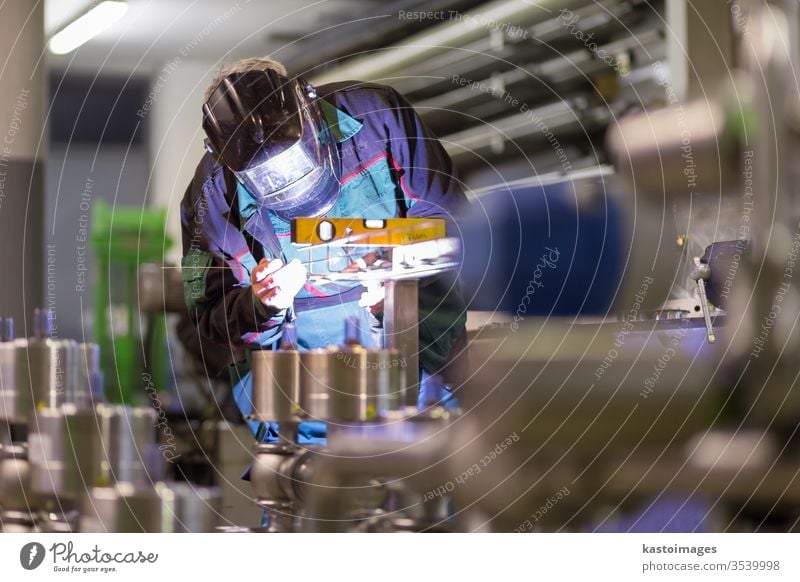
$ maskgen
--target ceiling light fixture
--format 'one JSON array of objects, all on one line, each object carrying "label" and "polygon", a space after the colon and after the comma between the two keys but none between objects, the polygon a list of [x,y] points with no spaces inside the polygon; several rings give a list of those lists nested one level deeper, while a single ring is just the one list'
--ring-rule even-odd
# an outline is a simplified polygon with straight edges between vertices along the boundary
[{"label": "ceiling light fixture", "polygon": [[125,1],[117,1],[107,0],[101,2],[73,21],[53,36],[49,43],[49,48],[52,53],[59,55],[66,54],[74,50],[111,26],[123,17],[127,11],[129,4]]}]

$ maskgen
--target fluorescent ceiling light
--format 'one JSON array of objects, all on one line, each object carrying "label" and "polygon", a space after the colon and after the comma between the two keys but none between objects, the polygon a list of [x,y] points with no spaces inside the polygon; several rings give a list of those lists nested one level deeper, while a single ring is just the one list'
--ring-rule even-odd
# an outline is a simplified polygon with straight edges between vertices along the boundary
[{"label": "fluorescent ceiling light", "polygon": [[51,39],[49,45],[50,51],[55,54],[67,54],[108,28],[123,17],[127,11],[128,5],[126,1],[118,1],[106,0],[98,4],[54,35]]}]

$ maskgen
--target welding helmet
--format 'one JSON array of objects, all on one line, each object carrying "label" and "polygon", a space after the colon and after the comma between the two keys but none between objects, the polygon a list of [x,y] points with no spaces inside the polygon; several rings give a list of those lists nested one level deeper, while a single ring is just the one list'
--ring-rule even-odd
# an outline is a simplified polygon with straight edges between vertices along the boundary
[{"label": "welding helmet", "polygon": [[207,136],[206,147],[223,164],[228,167],[255,198],[259,206],[270,209],[286,220],[306,216],[311,217],[324,215],[335,205],[339,192],[340,162],[329,130],[323,119],[313,87],[300,78],[289,79],[272,70],[234,73],[224,78],[203,106],[203,128]]}]

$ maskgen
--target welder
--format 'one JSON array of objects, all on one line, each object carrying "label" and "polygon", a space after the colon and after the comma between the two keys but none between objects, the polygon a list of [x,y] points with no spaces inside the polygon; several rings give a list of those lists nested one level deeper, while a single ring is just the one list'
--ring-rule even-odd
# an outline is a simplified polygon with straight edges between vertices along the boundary
[{"label": "welder", "polygon": [[[182,200],[183,272],[187,307],[201,337],[217,342],[233,352],[239,348],[277,349],[285,326],[292,321],[296,329],[296,343],[301,350],[344,343],[344,320],[356,317],[362,326],[361,344],[372,347],[382,324],[382,289],[367,289],[355,282],[312,282],[308,277],[308,267],[324,259],[332,268],[352,269],[385,258],[383,249],[340,250],[333,257],[316,256],[291,244],[291,220],[300,217],[358,217],[376,219],[403,217],[453,217],[466,202],[450,158],[404,98],[392,88],[378,84],[349,81],[314,87],[301,77],[290,77],[283,65],[266,57],[241,60],[223,69],[208,88],[202,110],[206,151]],[[422,282],[419,295],[420,405],[441,404],[456,383],[454,359],[464,349],[466,310],[453,276],[437,276]],[[251,374],[246,360],[234,365],[234,396],[245,417],[251,412]],[[258,440],[274,438],[277,427],[250,422]],[[314,439],[324,433],[317,424],[301,425],[301,434]]]}]

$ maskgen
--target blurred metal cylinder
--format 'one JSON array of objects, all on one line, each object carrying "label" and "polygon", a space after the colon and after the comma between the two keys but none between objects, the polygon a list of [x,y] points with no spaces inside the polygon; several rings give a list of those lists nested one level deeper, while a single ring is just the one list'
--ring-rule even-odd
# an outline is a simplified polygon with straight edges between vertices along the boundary
[{"label": "blurred metal cylinder", "polygon": [[81,502],[81,516],[79,526],[81,532],[158,533],[164,530],[162,519],[161,498],[155,488],[151,487],[138,488],[129,483],[119,483],[111,487],[93,487]]},{"label": "blurred metal cylinder", "polygon": [[24,446],[16,444],[0,447],[0,509],[7,511],[13,511],[30,512],[34,504],[34,496],[30,490],[30,465],[27,458],[27,452]]},{"label": "blurred metal cylinder", "polygon": [[336,352],[328,348],[304,351],[300,355],[300,415],[305,418],[317,420],[326,420],[330,418],[329,409],[329,395],[330,387],[331,359],[335,357]]},{"label": "blurred metal cylinder", "polygon": [[214,531],[218,523],[221,494],[218,488],[195,487],[185,483],[169,483],[159,482],[153,486],[136,487],[128,483],[119,483],[112,487],[95,487],[89,491],[81,506],[80,532],[160,533],[207,532]]},{"label": "blurred metal cylinder", "polygon": [[405,383],[407,366],[405,357],[401,357],[399,349],[368,349],[367,354],[367,381],[369,388],[369,397],[373,399],[376,410],[380,416],[384,416],[387,411],[395,410],[405,404],[406,381]]},{"label": "blurred metal cylinder", "polygon": [[23,407],[23,401],[20,397],[17,372],[18,350],[23,350],[27,344],[27,340],[20,339],[14,341],[0,342],[0,419],[15,422],[24,422],[27,418],[29,408]]},{"label": "blurred metal cylinder", "polygon": [[292,470],[294,447],[279,443],[263,443],[256,446],[254,460],[250,475],[250,479],[255,498],[258,503],[268,506],[281,505],[288,505],[291,500],[291,487],[285,487]]},{"label": "blurred metal cylinder", "polygon": [[89,487],[93,485],[92,456],[93,435],[95,431],[94,415],[90,412],[78,410],[73,404],[65,404],[57,408],[45,408],[38,410],[29,427],[29,450],[31,491],[48,499],[75,500]]},{"label": "blurred metal cylinder", "polygon": [[352,346],[333,353],[331,359],[329,398],[329,420],[340,422],[364,422],[376,417],[367,410],[367,396],[366,349],[359,346]]},{"label": "blurred metal cylinder", "polygon": [[185,301],[183,293],[183,281],[181,269],[174,266],[157,263],[146,263],[139,266],[138,274],[139,310],[145,313],[179,313],[185,311]]},{"label": "blurred metal cylinder", "polygon": [[299,381],[300,373],[300,356],[297,350],[262,350],[252,352],[253,395],[252,393],[253,410],[252,415],[254,419],[264,422],[294,421],[300,397]]},{"label": "blurred metal cylinder", "polygon": [[219,523],[222,498],[221,489],[214,487],[203,487],[192,485],[188,483],[163,483],[156,483],[156,489],[162,502],[162,522],[170,532],[183,533],[197,533],[214,531]]},{"label": "blurred metal cylinder", "polygon": [[71,402],[56,408],[38,409],[29,426],[29,457],[31,465],[31,491],[50,499],[75,500],[90,487],[125,482],[137,485],[148,485],[161,476],[155,436],[155,411],[147,408],[132,408],[121,406],[98,405],[96,411],[80,410]]},{"label": "blurred metal cylinder", "polygon": [[660,205],[673,198],[689,200],[692,194],[731,194],[737,192],[740,182],[740,165],[739,152],[743,116],[738,107],[728,107],[724,100],[699,99],[686,104],[678,104],[665,108],[623,118],[609,129],[607,145],[618,173],[628,181],[633,192],[651,196],[653,202]]},{"label": "blurred metal cylinder", "polygon": [[95,402],[102,401],[102,376],[100,370],[100,360],[99,345],[88,343],[79,344],[73,340],[45,338],[29,340],[23,339],[0,343],[0,418],[20,423],[29,421],[33,410],[44,408],[54,409],[65,403],[70,403],[80,410],[89,410]]},{"label": "blurred metal cylinder", "polygon": [[73,401],[78,395],[77,363],[78,355],[77,343],[73,340],[45,339],[30,339],[25,346],[17,350],[16,372],[19,403],[17,409],[23,417],[18,420],[29,420],[32,411],[43,408],[57,408],[64,403]]},{"label": "blurred metal cylinder", "polygon": [[404,389],[402,361],[397,350],[370,350],[357,346],[351,346],[331,354],[330,360],[329,419],[338,422],[370,422],[382,418],[387,411],[398,405]]},{"label": "blurred metal cylinder", "polygon": [[11,510],[7,511],[0,511],[0,533],[35,533],[37,530],[32,516],[27,511],[20,511]]},{"label": "blurred metal cylinder", "polygon": [[77,374],[77,389],[74,402],[79,408],[84,407],[88,408],[95,404],[104,402],[103,380],[100,357],[100,349],[98,345],[93,343],[80,343],[78,347]]},{"label": "blurred metal cylinder", "polygon": [[94,484],[103,486],[121,482],[131,483],[137,485],[148,485],[161,476],[163,460],[158,451],[155,430],[157,415],[153,408],[134,408],[118,405],[101,404],[96,407],[97,427],[92,430],[97,432],[93,446],[94,468],[93,466]]}]

